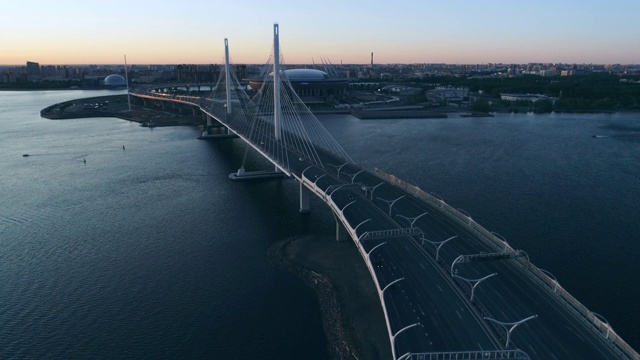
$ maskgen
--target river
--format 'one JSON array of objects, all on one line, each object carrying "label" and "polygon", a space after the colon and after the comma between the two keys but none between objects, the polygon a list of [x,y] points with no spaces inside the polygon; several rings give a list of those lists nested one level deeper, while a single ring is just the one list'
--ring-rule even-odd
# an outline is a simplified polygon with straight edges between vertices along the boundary
[{"label": "river", "polygon": [[[113,94],[106,91],[0,92],[0,298],[0,358],[109,358],[240,358],[325,359],[327,354],[318,305],[313,292],[294,278],[275,269],[266,258],[267,247],[284,238],[304,234],[330,234],[334,231],[331,213],[317,200],[310,216],[300,216],[297,210],[297,187],[289,179],[246,184],[229,181],[227,175],[239,168],[245,148],[240,140],[198,141],[198,129],[190,127],[144,128],[133,122],[110,118],[46,120],[38,112],[48,105],[75,98]],[[320,119],[355,161],[368,169],[379,167],[442,197],[453,206],[464,209],[481,225],[504,236],[514,248],[525,250],[536,265],[555,274],[560,283],[589,308],[607,318],[615,330],[635,348],[640,347],[640,309],[635,305],[640,269],[636,256],[640,253],[640,116],[636,114],[500,114],[492,118],[466,118],[362,121],[347,115],[321,115]],[[255,154],[251,154],[247,169],[270,166]]]}]

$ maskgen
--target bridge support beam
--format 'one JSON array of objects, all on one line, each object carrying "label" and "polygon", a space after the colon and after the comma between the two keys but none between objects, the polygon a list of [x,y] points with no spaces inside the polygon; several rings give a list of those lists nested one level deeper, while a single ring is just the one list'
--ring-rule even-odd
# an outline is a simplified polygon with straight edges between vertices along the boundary
[{"label": "bridge support beam", "polygon": [[301,181],[299,184],[299,199],[300,207],[299,211],[301,214],[305,214],[310,212],[310,196],[311,192],[306,186],[305,187]]},{"label": "bridge support beam", "polygon": [[335,212],[332,212],[333,215],[335,220],[336,226],[336,241],[339,242],[350,240],[349,234],[347,232],[342,223],[339,219]]}]

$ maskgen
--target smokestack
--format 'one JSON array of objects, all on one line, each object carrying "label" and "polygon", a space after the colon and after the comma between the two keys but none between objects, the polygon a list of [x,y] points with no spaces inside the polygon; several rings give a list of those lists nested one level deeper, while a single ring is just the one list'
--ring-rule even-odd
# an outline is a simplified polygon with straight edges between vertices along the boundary
[{"label": "smokestack", "polygon": [[371,54],[371,65],[369,66],[373,67],[373,55],[374,55],[372,51]]}]

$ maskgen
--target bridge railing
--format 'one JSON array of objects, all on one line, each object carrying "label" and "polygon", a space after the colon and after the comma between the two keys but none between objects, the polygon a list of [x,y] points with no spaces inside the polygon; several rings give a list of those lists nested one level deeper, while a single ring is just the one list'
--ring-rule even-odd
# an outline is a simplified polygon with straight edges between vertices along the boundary
[{"label": "bridge railing", "polygon": [[[620,351],[620,355],[630,359],[640,359],[640,355],[630,346],[605,322],[581,303],[553,279],[530,262],[527,256],[514,258],[524,269],[528,270],[532,279],[540,284],[553,295],[557,295],[562,305],[571,311],[586,324],[599,333],[615,347]],[[448,215],[454,220],[466,226],[498,251],[509,252],[516,252],[509,244],[478,224],[469,216],[465,215],[442,200],[422,190],[418,187],[376,168],[374,174],[383,180],[394,185],[421,200],[442,210],[444,214]]]},{"label": "bridge railing", "polygon": [[471,217],[466,215],[449,205],[443,200],[439,199],[415,186],[404,181],[379,169],[375,169],[375,175],[383,180],[400,188],[419,199],[424,201],[433,206],[441,209],[441,211],[448,215],[453,219],[462,224],[467,226],[491,247],[498,252],[516,252],[506,241],[499,238],[489,231],[475,222]]},{"label": "bridge railing", "polygon": [[401,355],[400,359],[423,360],[487,360],[500,359],[529,360],[530,358],[524,351],[517,349],[504,349],[506,350],[488,351],[466,351],[444,352],[418,353],[402,357]]}]

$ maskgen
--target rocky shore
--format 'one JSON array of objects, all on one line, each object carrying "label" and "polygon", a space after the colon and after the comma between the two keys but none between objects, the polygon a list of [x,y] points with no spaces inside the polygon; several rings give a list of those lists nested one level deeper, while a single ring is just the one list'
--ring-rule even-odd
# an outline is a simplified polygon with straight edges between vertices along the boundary
[{"label": "rocky shore", "polygon": [[314,289],[320,304],[324,331],[327,338],[331,359],[387,359],[391,357],[388,336],[383,314],[374,284],[353,242],[336,242],[333,238],[309,235],[285,240],[274,244],[268,251],[269,259],[279,268],[299,278],[308,286]]}]

